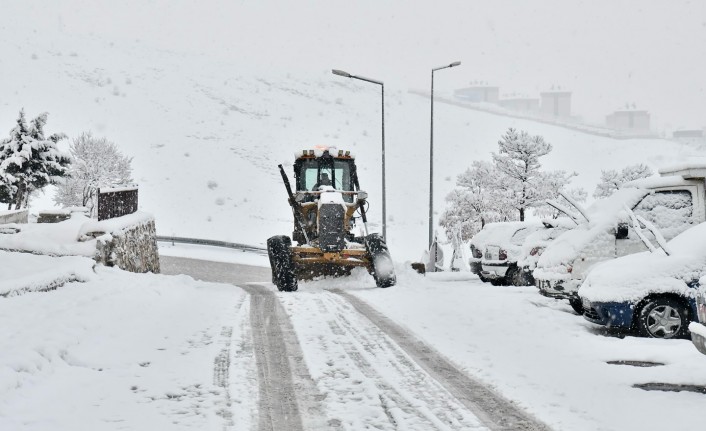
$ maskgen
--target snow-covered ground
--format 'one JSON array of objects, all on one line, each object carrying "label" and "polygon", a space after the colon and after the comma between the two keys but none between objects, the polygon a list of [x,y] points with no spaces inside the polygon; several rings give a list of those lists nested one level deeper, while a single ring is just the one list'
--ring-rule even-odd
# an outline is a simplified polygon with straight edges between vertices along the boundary
[{"label": "snow-covered ground", "polygon": [[[211,238],[262,246],[270,235],[291,233],[293,222],[276,164],[291,168],[294,151],[324,144],[352,150],[357,154],[362,187],[370,193],[370,228],[378,232],[381,224],[380,101],[379,87],[331,75],[330,68],[288,70],[264,66],[242,55],[165,49],[133,37],[75,32],[58,17],[27,19],[40,9],[18,14],[21,3],[2,5],[8,17],[1,25],[0,136],[9,131],[22,107],[30,118],[48,110],[47,131],[75,136],[89,130],[116,143],[124,154],[133,157],[134,176],[140,187],[140,209],[154,214],[159,235]],[[421,373],[390,341],[365,360],[382,359],[371,383],[350,351],[385,336],[326,289],[339,288],[366,301],[428,343],[472,376],[478,377],[556,430],[657,430],[700,427],[706,419],[703,394],[688,392],[646,392],[631,385],[652,382],[706,385],[706,361],[687,340],[618,339],[573,314],[567,304],[540,297],[533,288],[491,287],[466,274],[420,277],[400,268],[398,286],[381,291],[364,272],[343,280],[302,283],[297,294],[276,294],[293,322],[310,374],[324,395],[325,415],[340,428],[354,430],[366,425],[393,429],[382,404],[384,384],[397,385],[406,397],[455,406],[433,384],[417,386],[407,373]],[[0,252],[0,309],[0,430],[93,429],[248,429],[256,425],[258,389],[250,335],[248,294],[236,287],[198,282],[186,276],[134,275],[100,267],[81,257],[55,258]],[[578,172],[572,183],[592,192],[603,169],[617,169],[639,162],[657,168],[703,152],[704,146],[657,139],[613,140],[559,127],[441,104],[435,105],[435,222],[439,218],[456,177],[475,160],[489,160],[506,128],[513,127],[544,136],[555,148],[543,161],[545,168]],[[391,77],[378,76],[386,82],[385,104],[388,236],[392,257],[398,262],[418,259],[427,242],[429,139],[429,100],[411,93]],[[266,266],[267,257],[228,250],[160,244],[162,254]],[[19,245],[46,246],[47,233],[38,228]],[[614,360],[655,361],[665,365],[646,368],[607,364]],[[31,208],[33,213],[52,206],[50,188]],[[451,406],[455,423],[473,425],[473,418]],[[410,427],[424,426],[419,417],[404,414],[397,418]],[[351,335],[358,326],[367,338],[339,339],[341,332]],[[326,323],[344,315],[350,326],[336,328]],[[452,88],[437,80],[437,94],[450,96]],[[611,67],[604,71],[613,80]]]},{"label": "snow-covered ground", "polygon": [[[298,293],[275,293],[291,320],[309,372],[321,394],[324,418],[341,429],[357,430],[367,426],[395,429],[386,418],[386,403],[417,399],[431,409],[419,417],[402,408],[395,419],[407,429],[422,429],[427,417],[445,417],[453,422],[449,429],[469,429],[478,421],[458,405],[415,364],[384,333],[329,289],[336,288],[362,299],[427,343],[470,375],[486,383],[555,430],[663,430],[676,423],[685,428],[697,428],[703,421],[703,393],[646,391],[631,386],[643,383],[667,383],[706,386],[706,359],[686,340],[658,340],[613,336],[575,315],[567,304],[540,296],[533,287],[498,287],[481,283],[473,274],[455,273],[420,275],[399,267],[399,284],[392,288],[378,289],[366,271],[357,271],[349,278],[301,283]],[[80,257],[69,263],[64,259],[4,252],[0,254],[1,267],[39,267],[40,260],[53,259],[56,263],[41,262],[43,270],[60,274],[74,267],[86,282],[71,282],[54,290],[0,298],[0,408],[0,429],[250,429],[257,420],[257,376],[249,330],[249,295],[236,286],[198,282],[187,276],[137,275],[102,267],[90,268],[90,260]],[[260,258],[229,250],[211,251],[185,246],[162,246],[174,255],[199,257],[221,255],[220,261],[257,263]],[[648,368],[607,364],[611,361],[649,361],[665,364]],[[403,398],[396,401],[389,389]]]},{"label": "snow-covered ground", "polygon": [[254,356],[249,346],[249,304],[243,291],[233,286],[197,282],[186,276],[137,275],[98,266],[95,273],[89,269],[93,261],[86,258],[48,258],[26,254],[0,252],[0,267],[42,267],[44,272],[64,273],[72,268],[83,275],[83,282],[70,282],[53,291],[29,293],[0,299],[0,401],[0,430],[218,429],[237,423],[237,429],[248,429],[253,420],[257,391]]}]

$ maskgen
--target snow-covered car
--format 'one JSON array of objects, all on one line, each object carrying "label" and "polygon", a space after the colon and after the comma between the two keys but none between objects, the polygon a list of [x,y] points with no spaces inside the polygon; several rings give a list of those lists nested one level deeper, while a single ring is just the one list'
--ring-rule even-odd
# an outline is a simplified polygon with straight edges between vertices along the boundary
[{"label": "snow-covered car", "polygon": [[483,252],[486,242],[499,232],[510,228],[508,222],[497,222],[493,223],[488,223],[484,225],[482,229],[473,236],[470,242],[471,257],[469,259],[469,264],[471,272],[477,275],[481,276],[482,266],[481,261],[483,256]]},{"label": "snow-covered car", "polygon": [[535,285],[533,272],[537,265],[537,261],[542,254],[545,248],[554,240],[567,230],[575,227],[577,223],[566,217],[542,220],[545,229],[540,229],[528,235],[523,244],[517,261],[517,265],[523,272],[522,279],[528,283],[525,285]]},{"label": "snow-covered car", "polygon": [[[657,226],[667,240],[672,239],[685,230],[704,221],[706,210],[704,202],[704,181],[674,175],[669,177],[649,178],[647,182],[631,184],[608,197],[594,202],[588,209],[577,208],[585,218],[576,227],[565,232],[548,246],[538,260],[534,273],[535,283],[543,295],[568,300],[576,312],[582,313],[582,306],[576,292],[591,268],[597,263],[646,250],[645,244],[630,226],[629,210]],[[648,239],[654,241],[652,233],[646,232]]]},{"label": "snow-covered car", "polygon": [[497,229],[486,238],[481,260],[481,271],[480,276],[483,281],[489,281],[494,285],[527,285],[526,280],[522,279],[524,273],[518,268],[517,263],[525,239],[533,233],[541,229],[546,229],[540,221],[525,221],[523,222],[507,222],[502,224],[502,228]]},{"label": "snow-covered car", "polygon": [[689,326],[692,342],[697,349],[702,353],[706,355],[706,280],[703,280],[703,283],[698,292],[696,298],[696,303],[698,322],[691,322]]},{"label": "snow-covered car", "polygon": [[701,282],[706,282],[706,223],[702,223],[682,233],[667,243],[658,238],[659,248],[652,246],[650,251],[625,256],[599,264],[590,272],[578,291],[584,310],[584,318],[591,322],[613,328],[632,330],[643,336],[657,338],[680,338],[687,337],[689,322],[697,319],[696,295]]}]

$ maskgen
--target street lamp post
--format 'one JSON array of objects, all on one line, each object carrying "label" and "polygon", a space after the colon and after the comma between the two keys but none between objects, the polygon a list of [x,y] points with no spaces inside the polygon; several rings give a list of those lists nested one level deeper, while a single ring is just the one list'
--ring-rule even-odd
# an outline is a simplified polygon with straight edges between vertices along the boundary
[{"label": "street lamp post", "polygon": [[349,78],[356,79],[376,84],[381,86],[382,106],[381,113],[382,111],[382,235],[383,239],[387,240],[386,233],[386,186],[385,163],[385,125],[384,102],[384,82],[373,79],[354,75],[341,70],[332,69],[333,74]]},{"label": "street lamp post", "polygon": [[430,182],[429,205],[429,248],[430,250],[433,242],[433,146],[434,130],[433,126],[434,112],[434,72],[444,69],[458,66],[462,63],[457,61],[450,64],[432,69],[431,74],[431,116],[430,139]]}]

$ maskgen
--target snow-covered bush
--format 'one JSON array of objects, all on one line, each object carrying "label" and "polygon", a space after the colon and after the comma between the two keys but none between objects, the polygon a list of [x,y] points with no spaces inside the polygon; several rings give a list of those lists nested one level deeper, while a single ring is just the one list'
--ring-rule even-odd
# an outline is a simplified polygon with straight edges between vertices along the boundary
[{"label": "snow-covered bush", "polygon": [[116,145],[105,138],[98,138],[87,132],[74,139],[70,147],[70,151],[74,161],[69,172],[70,176],[59,184],[54,200],[58,205],[67,206],[80,206],[88,208],[91,216],[95,216],[97,212],[97,190],[101,187],[116,187],[130,185],[133,181],[131,177],[132,170],[131,165],[132,159],[120,153]]},{"label": "snow-covered bush", "polygon": [[24,110],[20,110],[16,125],[10,132],[10,137],[0,141],[0,202],[8,203],[8,210],[15,203],[15,210],[27,206],[31,193],[50,184],[54,184],[68,173],[68,167],[71,163],[71,157],[57,149],[57,142],[67,137],[62,132],[45,137],[44,128],[47,121],[48,113],[43,113],[28,123],[25,117]]}]

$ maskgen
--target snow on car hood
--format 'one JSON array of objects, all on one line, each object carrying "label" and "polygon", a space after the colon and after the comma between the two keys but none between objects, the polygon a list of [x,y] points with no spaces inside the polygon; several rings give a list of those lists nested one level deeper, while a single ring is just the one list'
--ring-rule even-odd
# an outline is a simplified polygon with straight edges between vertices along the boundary
[{"label": "snow on car hood", "polygon": [[[551,223],[550,228],[545,224],[545,229],[539,229],[527,236],[520,250],[517,261],[518,267],[528,267],[531,271],[536,267],[537,261],[541,256],[548,245],[566,231],[577,226],[575,222],[567,218],[560,218],[551,220],[543,221],[543,223]],[[531,255],[532,250],[536,248],[541,249],[536,255]]]},{"label": "snow on car hood", "polygon": [[695,290],[688,287],[687,283],[700,278],[706,269],[706,223],[702,223],[688,230],[668,242],[668,247],[672,254],[668,257],[660,248],[655,252],[643,252],[625,256],[598,264],[589,274],[579,290],[579,295],[591,301],[604,302],[616,302],[637,301],[652,293],[671,292],[687,296],[694,296]]},{"label": "snow on car hood", "polygon": [[633,207],[650,191],[637,188],[626,188],[628,189],[617,190],[613,195],[595,202],[586,211],[589,221],[584,222],[562,234],[546,248],[537,263],[538,268],[551,268],[574,261],[579,255],[585,253],[591,246],[599,248],[607,241],[614,238],[612,231],[622,219],[627,217],[623,210],[623,206]]}]

